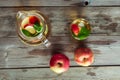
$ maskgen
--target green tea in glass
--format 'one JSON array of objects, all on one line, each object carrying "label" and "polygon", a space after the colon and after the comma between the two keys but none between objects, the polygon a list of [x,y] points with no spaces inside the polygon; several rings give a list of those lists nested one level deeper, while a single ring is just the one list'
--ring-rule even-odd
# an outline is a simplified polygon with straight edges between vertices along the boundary
[{"label": "green tea in glass", "polygon": [[74,39],[75,38],[77,40],[82,40],[86,39],[89,35],[91,31],[91,29],[90,25],[87,20],[83,19],[84,18],[80,18],[75,20],[71,23],[70,27],[70,31]]}]

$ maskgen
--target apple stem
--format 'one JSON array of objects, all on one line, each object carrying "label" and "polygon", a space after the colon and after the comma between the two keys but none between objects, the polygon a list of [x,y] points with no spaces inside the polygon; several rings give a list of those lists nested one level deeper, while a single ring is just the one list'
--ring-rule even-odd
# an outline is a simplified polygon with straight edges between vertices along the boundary
[{"label": "apple stem", "polygon": [[58,67],[62,67],[62,63],[57,63]]},{"label": "apple stem", "polygon": [[86,58],[84,58],[83,61],[85,62],[89,59]]}]

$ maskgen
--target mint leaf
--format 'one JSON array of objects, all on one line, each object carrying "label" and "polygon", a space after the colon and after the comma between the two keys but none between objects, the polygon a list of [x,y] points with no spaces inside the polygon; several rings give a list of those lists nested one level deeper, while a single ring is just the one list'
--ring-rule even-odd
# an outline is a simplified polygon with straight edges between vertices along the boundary
[{"label": "mint leaf", "polygon": [[90,30],[89,31],[86,27],[82,27],[82,28],[78,36],[80,39],[81,40],[88,38],[86,37],[89,36]]},{"label": "mint leaf", "polygon": [[24,29],[22,29],[22,31],[26,36],[30,37],[31,35],[31,33]]},{"label": "mint leaf", "polygon": [[41,32],[43,28],[39,23],[40,22],[36,22],[34,25],[34,28],[38,34],[39,33]]},{"label": "mint leaf", "polygon": [[37,34],[35,34],[31,36],[35,37],[40,33],[35,33]]}]

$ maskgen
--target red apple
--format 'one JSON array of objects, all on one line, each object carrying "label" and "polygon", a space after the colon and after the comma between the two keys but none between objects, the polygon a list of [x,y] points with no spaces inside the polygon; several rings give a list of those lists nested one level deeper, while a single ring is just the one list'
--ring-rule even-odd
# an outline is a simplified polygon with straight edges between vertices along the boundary
[{"label": "red apple", "polygon": [[54,72],[59,74],[64,72],[68,70],[70,64],[69,61],[68,57],[63,54],[59,54],[61,53],[53,55],[50,61],[50,69],[54,71]]},{"label": "red apple", "polygon": [[25,28],[29,26],[32,26],[33,28],[34,24],[29,24],[31,23],[24,25],[24,29]]},{"label": "red apple", "polygon": [[72,24],[71,27],[72,32],[77,36],[79,34],[80,30],[80,29],[77,24]]},{"label": "red apple", "polygon": [[82,66],[88,66],[92,64],[94,60],[94,57],[93,53],[90,48],[80,48],[76,50],[74,56],[74,60],[75,58],[76,63]]},{"label": "red apple", "polygon": [[34,22],[39,22],[38,18],[35,16],[30,16],[29,18],[29,22],[32,24],[36,23]]},{"label": "red apple", "polygon": [[23,28],[27,25],[30,24],[34,24],[35,22],[39,22],[39,19],[35,16],[29,16],[25,18],[24,18],[21,23],[21,27]]}]

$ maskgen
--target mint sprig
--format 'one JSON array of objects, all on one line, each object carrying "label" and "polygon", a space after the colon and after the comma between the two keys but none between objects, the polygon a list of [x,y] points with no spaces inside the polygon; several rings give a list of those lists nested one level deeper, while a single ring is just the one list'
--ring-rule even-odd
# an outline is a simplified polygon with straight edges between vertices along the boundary
[{"label": "mint sprig", "polygon": [[23,34],[24,34],[29,37],[31,36],[31,33],[28,31],[24,29],[22,29]]},{"label": "mint sprig", "polygon": [[37,33],[40,33],[41,32],[43,28],[40,24],[39,22],[36,22],[33,26]]},{"label": "mint sprig", "polygon": [[87,27],[82,27],[80,32],[78,36],[80,39],[81,40],[86,39],[90,32],[91,31],[86,28]]}]

